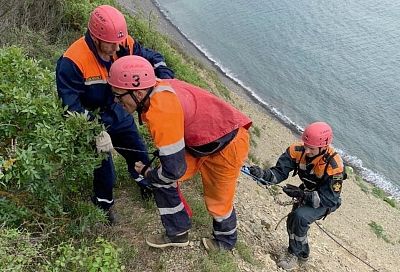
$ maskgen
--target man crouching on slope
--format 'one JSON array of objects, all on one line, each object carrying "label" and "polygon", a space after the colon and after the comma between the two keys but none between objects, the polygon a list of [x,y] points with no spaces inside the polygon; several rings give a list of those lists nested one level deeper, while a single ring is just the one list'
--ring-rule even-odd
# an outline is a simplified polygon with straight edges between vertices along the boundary
[{"label": "man crouching on slope", "polygon": [[333,139],[333,133],[331,128],[327,123],[321,122],[315,122],[306,127],[302,136],[302,143],[293,143],[279,158],[275,166],[264,170],[257,166],[250,166],[250,172],[252,175],[262,179],[269,183],[277,184],[287,179],[290,172],[293,171],[293,177],[297,174],[303,183],[298,187],[288,184],[282,189],[287,195],[297,200],[287,218],[287,230],[289,237],[289,244],[287,257],[278,262],[278,266],[286,270],[291,270],[295,268],[298,261],[307,261],[310,251],[307,237],[307,233],[310,225],[317,220],[321,219],[337,209],[341,203],[340,195],[343,181],[346,177],[342,160],[340,156],[330,145]]},{"label": "man crouching on slope", "polygon": [[140,118],[145,121],[155,144],[159,150],[161,166],[154,169],[148,168],[141,162],[136,163],[136,170],[151,181],[154,188],[155,201],[160,213],[162,223],[166,230],[166,234],[150,236],[146,241],[149,246],[159,248],[171,246],[185,246],[189,244],[188,234],[191,224],[187,206],[178,188],[178,180],[186,180],[194,176],[197,172],[201,173],[206,207],[213,218],[213,239],[203,238],[202,242],[207,250],[233,249],[237,240],[237,232],[236,227],[237,221],[233,202],[240,169],[248,154],[249,146],[249,138],[248,129],[251,125],[251,121],[248,117],[217,97],[202,89],[179,80],[160,80],[156,79],[152,66],[146,59],[136,56],[127,56],[117,60],[111,67],[108,82],[112,87],[115,97],[130,114],[137,110]]}]

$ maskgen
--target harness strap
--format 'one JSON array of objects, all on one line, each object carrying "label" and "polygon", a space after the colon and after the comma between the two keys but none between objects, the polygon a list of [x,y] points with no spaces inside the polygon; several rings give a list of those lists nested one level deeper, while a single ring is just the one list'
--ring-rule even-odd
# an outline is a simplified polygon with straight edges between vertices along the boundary
[{"label": "harness strap", "polygon": [[327,174],[327,170],[329,166],[332,159],[336,156],[337,152],[334,152],[333,154],[328,157],[326,161],[326,165],[324,170],[324,174]]},{"label": "harness strap", "polygon": [[299,162],[293,172],[292,177],[293,177],[297,175],[300,168],[300,163],[303,156],[305,152],[305,149],[303,149],[300,157]]}]

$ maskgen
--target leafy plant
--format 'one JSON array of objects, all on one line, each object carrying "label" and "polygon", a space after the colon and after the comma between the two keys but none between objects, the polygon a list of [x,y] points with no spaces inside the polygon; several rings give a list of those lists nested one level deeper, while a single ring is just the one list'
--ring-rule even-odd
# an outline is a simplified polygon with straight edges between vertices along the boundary
[{"label": "leafy plant", "polygon": [[361,189],[365,194],[369,194],[370,192],[368,187],[360,176],[356,176],[355,181],[356,179],[356,183]]},{"label": "leafy plant", "polygon": [[30,234],[22,232],[16,229],[8,229],[2,227],[0,230],[0,270],[4,271],[23,272],[35,266],[35,261],[39,257],[42,246],[40,242],[33,242],[34,240]]},{"label": "leafy plant", "polygon": [[22,192],[26,192],[24,199],[19,199],[18,207],[29,206],[29,210],[44,214],[48,221],[53,217],[64,216],[67,207],[76,202],[91,191],[91,182],[93,169],[99,165],[102,158],[95,153],[93,146],[94,136],[103,128],[96,122],[90,122],[81,114],[65,114],[55,91],[53,74],[46,69],[40,67],[37,61],[30,59],[17,47],[0,49],[0,124],[2,128],[0,132],[0,159],[2,171],[0,178],[0,187],[7,191],[9,195],[18,195]]},{"label": "leafy plant", "polygon": [[261,132],[259,128],[257,126],[253,125],[251,128],[251,130],[254,134],[255,136],[259,138],[261,136]]}]

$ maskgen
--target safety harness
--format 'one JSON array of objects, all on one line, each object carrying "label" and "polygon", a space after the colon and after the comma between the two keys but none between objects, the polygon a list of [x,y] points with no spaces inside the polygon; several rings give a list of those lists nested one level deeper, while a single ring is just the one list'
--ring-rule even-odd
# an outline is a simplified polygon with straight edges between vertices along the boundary
[{"label": "safety harness", "polygon": [[[337,154],[337,152],[335,152],[330,155],[327,156],[325,160],[326,162],[326,164],[324,170],[324,174],[323,176],[327,175],[327,171],[330,164],[333,159]],[[292,176],[293,177],[297,175],[300,169],[300,163],[298,163],[296,168],[294,170]],[[346,168],[344,166],[343,168],[343,180],[346,180],[347,178]],[[300,157],[299,162],[301,162],[301,160],[303,157],[305,153],[305,149],[303,149]],[[317,186],[315,189],[316,189],[320,186],[318,183]],[[326,154],[322,155],[325,156]]]}]

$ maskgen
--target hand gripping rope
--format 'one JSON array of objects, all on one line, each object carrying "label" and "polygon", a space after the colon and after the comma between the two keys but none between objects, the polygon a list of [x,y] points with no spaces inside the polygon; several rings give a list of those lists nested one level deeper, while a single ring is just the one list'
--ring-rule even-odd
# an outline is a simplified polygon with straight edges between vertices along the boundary
[{"label": "hand gripping rope", "polygon": [[118,150],[122,150],[134,152],[144,153],[153,155],[153,158],[148,162],[150,163],[145,164],[145,165],[142,170],[141,173],[138,173],[144,177],[144,175],[148,168],[149,168],[156,158],[159,158],[159,151],[157,148],[155,151],[151,152],[141,150],[125,148],[121,147],[118,147],[114,146],[114,149]]},{"label": "hand gripping rope", "polygon": [[[275,185],[277,185],[276,184],[266,181],[262,178],[257,177],[251,174],[250,172],[250,168],[248,166],[244,165],[241,168],[241,172],[250,177],[257,182],[257,184],[263,187],[263,186],[267,186],[265,187],[268,188],[268,186]],[[276,186],[283,187],[279,185],[278,185]]]}]

